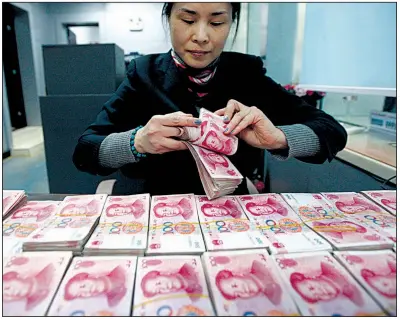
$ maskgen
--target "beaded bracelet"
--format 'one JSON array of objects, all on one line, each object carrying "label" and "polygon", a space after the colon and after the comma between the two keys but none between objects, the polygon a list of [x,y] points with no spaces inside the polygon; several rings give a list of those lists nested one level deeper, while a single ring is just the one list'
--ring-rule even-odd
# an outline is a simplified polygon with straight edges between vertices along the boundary
[{"label": "beaded bracelet", "polygon": [[135,138],[136,134],[139,129],[143,128],[143,126],[139,126],[133,130],[131,135],[130,142],[131,150],[133,154],[136,158],[145,158],[146,156],[147,155],[143,153],[139,153],[136,149],[134,145]]}]

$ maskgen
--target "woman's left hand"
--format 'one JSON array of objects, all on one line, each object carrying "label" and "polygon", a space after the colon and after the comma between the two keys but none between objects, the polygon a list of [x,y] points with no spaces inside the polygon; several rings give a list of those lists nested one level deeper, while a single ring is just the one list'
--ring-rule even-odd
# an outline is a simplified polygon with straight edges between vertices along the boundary
[{"label": "woman's left hand", "polygon": [[224,116],[224,122],[228,124],[224,133],[227,134],[237,135],[248,144],[254,147],[272,150],[275,149],[283,149],[288,147],[288,146],[285,134],[279,129],[275,127],[272,123],[261,110],[254,106],[250,107],[246,106],[235,100],[230,100],[226,107],[215,112],[215,114]]}]

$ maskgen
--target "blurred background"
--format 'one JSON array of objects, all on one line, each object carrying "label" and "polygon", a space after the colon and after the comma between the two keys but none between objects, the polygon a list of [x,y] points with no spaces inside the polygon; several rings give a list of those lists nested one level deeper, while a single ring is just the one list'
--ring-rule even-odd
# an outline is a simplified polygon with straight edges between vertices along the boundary
[{"label": "blurred background", "polygon": [[[170,48],[168,33],[161,22],[162,3],[3,3],[3,189],[23,189],[31,193],[94,193],[100,181],[111,178],[117,179],[118,193],[140,192],[141,181],[127,180],[117,173],[110,177],[93,176],[77,171],[72,162],[72,154],[78,138],[122,81],[129,61],[145,54],[167,52]],[[251,179],[255,183],[262,181],[259,191],[286,192],[357,191],[396,187],[396,3],[243,3],[240,23],[236,42],[228,41],[226,50],[258,55],[263,58],[269,76],[316,107],[320,108],[338,119],[349,133],[348,145],[330,164],[312,165],[293,160],[278,162],[266,153]]]}]

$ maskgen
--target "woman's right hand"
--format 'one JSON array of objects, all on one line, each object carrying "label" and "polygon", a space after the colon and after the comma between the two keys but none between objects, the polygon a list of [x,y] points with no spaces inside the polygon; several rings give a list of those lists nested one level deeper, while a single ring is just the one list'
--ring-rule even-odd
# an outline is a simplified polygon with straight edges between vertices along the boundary
[{"label": "woman's right hand", "polygon": [[182,112],[176,112],[164,115],[154,115],[144,127],[137,131],[134,144],[136,149],[139,153],[162,154],[168,152],[187,149],[187,146],[181,141],[172,138],[181,136],[183,131],[180,127],[190,126],[191,127],[196,127],[201,124],[201,120],[194,118],[192,114],[186,114]]}]

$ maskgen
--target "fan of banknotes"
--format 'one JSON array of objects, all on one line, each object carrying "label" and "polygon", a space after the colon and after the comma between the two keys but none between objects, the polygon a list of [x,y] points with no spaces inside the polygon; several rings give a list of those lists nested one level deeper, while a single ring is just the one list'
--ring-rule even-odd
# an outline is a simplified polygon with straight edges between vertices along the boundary
[{"label": "fan of banknotes", "polygon": [[204,189],[206,194],[209,199],[220,197],[232,193],[242,181],[243,177],[237,169],[228,158],[227,155],[233,155],[237,151],[238,145],[238,139],[236,136],[226,135],[223,132],[226,126],[221,117],[202,108],[199,117],[202,121],[201,127],[186,127],[183,129],[181,139],[184,140],[195,160]]}]

